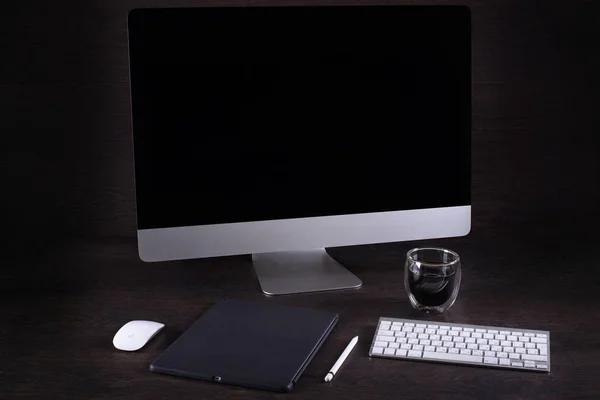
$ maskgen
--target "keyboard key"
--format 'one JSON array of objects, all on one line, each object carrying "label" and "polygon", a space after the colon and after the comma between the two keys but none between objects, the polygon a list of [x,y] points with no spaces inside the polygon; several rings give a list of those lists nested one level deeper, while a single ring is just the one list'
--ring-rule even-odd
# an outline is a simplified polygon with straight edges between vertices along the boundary
[{"label": "keyboard key", "polygon": [[427,351],[432,352],[436,350],[435,346],[425,346],[424,349],[424,351]]},{"label": "keyboard key", "polygon": [[391,330],[394,331],[401,331],[402,329],[402,327],[401,326],[397,326],[395,325],[391,327]]},{"label": "keyboard key", "polygon": [[410,350],[409,352],[408,350],[408,357],[417,357],[417,358],[421,357],[422,353],[421,351]]},{"label": "keyboard key", "polygon": [[393,331],[383,330],[379,330],[377,334],[379,335],[388,336],[393,336],[394,334],[394,332]]},{"label": "keyboard key", "polygon": [[373,348],[372,353],[378,354],[382,354],[384,349],[385,348],[381,347],[376,346],[374,347]]},{"label": "keyboard key", "polygon": [[431,329],[435,329],[436,330],[440,328],[438,327],[440,326],[436,325],[429,324],[427,327]]},{"label": "keyboard key", "polygon": [[484,363],[489,364],[498,364],[498,359],[494,357],[485,357],[484,359]]},{"label": "keyboard key", "polygon": [[397,350],[390,348],[385,348],[384,350],[384,354],[387,355],[395,355],[395,351]]},{"label": "keyboard key", "polygon": [[535,334],[531,333],[524,333],[524,336],[529,337],[535,337]]},{"label": "keyboard key", "polygon": [[475,356],[482,356],[484,355],[483,351],[479,350],[472,350],[472,354]]},{"label": "keyboard key", "polygon": [[505,358],[499,358],[499,364],[502,365],[510,366],[511,363],[509,359]]},{"label": "keyboard key", "polygon": [[429,352],[423,352],[423,359],[438,360],[454,361],[458,361],[476,363],[482,363],[482,357],[478,356],[459,354],[451,353]]},{"label": "keyboard key", "polygon": [[406,350],[411,350],[412,346],[413,345],[407,344],[401,344],[400,348]]},{"label": "keyboard key", "polygon": [[381,347],[387,347],[387,343],[389,342],[379,341],[375,341],[374,344],[374,346]]},{"label": "keyboard key", "polygon": [[535,337],[533,337],[529,340],[533,343],[547,343],[547,339],[545,338]]},{"label": "keyboard key", "polygon": [[523,360],[536,361],[540,361],[547,362],[547,356],[535,355],[525,354],[521,354],[521,359]]},{"label": "keyboard key", "polygon": [[397,349],[396,352],[396,356],[406,357],[407,353],[407,350],[403,349]]},{"label": "keyboard key", "polygon": [[395,349],[399,348],[399,344],[397,343],[389,343],[388,347],[391,348],[395,348]]},{"label": "keyboard key", "polygon": [[513,362],[512,361],[511,366],[516,367],[523,367],[523,363],[519,362]]},{"label": "keyboard key", "polygon": [[546,369],[549,367],[545,364],[538,364],[537,363],[536,368],[541,369]]},{"label": "keyboard key", "polygon": [[419,328],[426,328],[427,325],[425,324],[416,324],[416,327]]},{"label": "keyboard key", "polygon": [[488,330],[488,333],[493,334],[497,334],[500,332],[496,330]]},{"label": "keyboard key", "polygon": [[511,334],[510,331],[500,331],[499,333],[503,335],[509,335]]},{"label": "keyboard key", "polygon": [[416,338],[419,336],[415,333],[411,332],[407,333],[406,332],[406,337],[409,338]]},{"label": "keyboard key", "polygon": [[380,324],[382,326],[388,325],[387,326],[391,325],[391,322],[389,321],[381,321]]}]

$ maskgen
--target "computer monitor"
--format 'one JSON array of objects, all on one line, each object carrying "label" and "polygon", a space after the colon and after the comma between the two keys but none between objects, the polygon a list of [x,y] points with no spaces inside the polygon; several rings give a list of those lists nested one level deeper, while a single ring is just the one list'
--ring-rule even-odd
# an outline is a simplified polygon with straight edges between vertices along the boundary
[{"label": "computer monitor", "polygon": [[128,16],[130,71],[139,256],[149,262],[250,254],[262,291],[268,294],[286,294],[361,287],[361,280],[328,255],[326,248],[467,235],[471,228],[470,173],[471,104],[470,11],[462,6],[278,6],[135,9]]}]

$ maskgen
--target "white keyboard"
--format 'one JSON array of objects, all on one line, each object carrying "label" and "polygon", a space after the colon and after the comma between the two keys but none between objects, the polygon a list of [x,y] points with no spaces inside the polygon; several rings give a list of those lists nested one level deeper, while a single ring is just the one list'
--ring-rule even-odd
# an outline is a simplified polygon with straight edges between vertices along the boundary
[{"label": "white keyboard", "polygon": [[550,372],[550,335],[548,331],[447,323],[432,323],[425,321],[382,317],[379,321],[369,353],[370,357],[379,357],[415,361],[427,361],[478,366],[515,369],[531,371]]}]

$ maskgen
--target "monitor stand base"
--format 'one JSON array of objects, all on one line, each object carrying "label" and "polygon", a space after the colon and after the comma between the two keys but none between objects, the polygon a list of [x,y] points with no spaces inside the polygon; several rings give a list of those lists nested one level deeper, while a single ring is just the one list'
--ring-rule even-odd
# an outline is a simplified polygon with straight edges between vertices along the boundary
[{"label": "monitor stand base", "polygon": [[252,254],[254,269],[262,290],[266,295],[282,295],[357,288],[362,287],[362,281],[332,258],[323,248],[318,250],[283,252]]}]

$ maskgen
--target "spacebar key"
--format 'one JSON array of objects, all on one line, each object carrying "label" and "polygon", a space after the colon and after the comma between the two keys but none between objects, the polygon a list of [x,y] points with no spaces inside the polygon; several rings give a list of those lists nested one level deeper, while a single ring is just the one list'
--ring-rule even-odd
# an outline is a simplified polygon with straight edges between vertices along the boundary
[{"label": "spacebar key", "polygon": [[438,360],[447,361],[458,361],[474,363],[482,363],[484,359],[480,356],[467,355],[459,354],[447,353],[435,352],[429,352],[425,351],[422,355],[422,359]]}]

